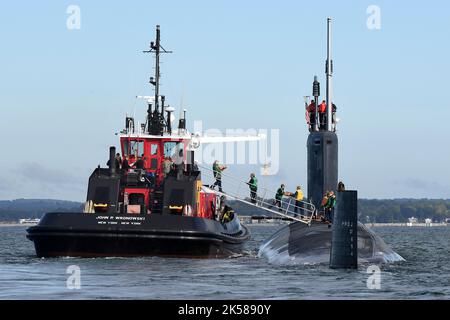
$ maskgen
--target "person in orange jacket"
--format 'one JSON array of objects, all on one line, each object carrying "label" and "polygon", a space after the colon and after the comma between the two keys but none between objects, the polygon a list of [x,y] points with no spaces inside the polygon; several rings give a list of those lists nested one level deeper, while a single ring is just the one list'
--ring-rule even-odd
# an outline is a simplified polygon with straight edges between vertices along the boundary
[{"label": "person in orange jacket", "polygon": [[325,100],[323,100],[321,104],[320,104],[318,109],[320,122],[320,127],[321,129],[325,129],[326,125],[326,117],[327,105]]}]

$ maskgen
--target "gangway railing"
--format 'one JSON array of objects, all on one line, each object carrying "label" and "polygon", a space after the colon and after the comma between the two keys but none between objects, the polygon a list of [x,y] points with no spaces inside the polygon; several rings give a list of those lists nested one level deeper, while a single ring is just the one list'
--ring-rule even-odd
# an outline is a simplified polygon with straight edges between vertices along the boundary
[{"label": "gangway railing", "polygon": [[205,177],[210,180],[211,184],[207,185],[207,188],[219,195],[227,197],[248,205],[282,217],[310,225],[316,213],[316,207],[311,203],[303,201],[298,202],[291,196],[285,197],[286,200],[282,199],[280,207],[276,206],[276,202],[272,199],[276,192],[268,189],[259,187],[256,193],[256,197],[252,199],[249,184],[247,181],[243,181],[227,174],[221,173],[221,180],[224,191],[216,190],[215,191],[214,184],[216,180],[213,169],[198,165],[202,173],[202,180],[205,181]]}]

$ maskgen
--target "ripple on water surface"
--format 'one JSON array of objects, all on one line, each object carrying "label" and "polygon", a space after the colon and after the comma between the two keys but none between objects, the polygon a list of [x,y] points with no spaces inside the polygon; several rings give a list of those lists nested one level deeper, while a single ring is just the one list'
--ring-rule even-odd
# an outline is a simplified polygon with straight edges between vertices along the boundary
[{"label": "ripple on water surface", "polygon": [[[358,271],[331,270],[325,265],[288,266],[270,265],[263,259],[257,258],[258,247],[280,227],[251,225],[252,239],[241,256],[219,260],[170,259],[153,257],[139,258],[108,258],[86,259],[71,258],[41,259],[35,257],[32,242],[26,239],[24,227],[0,227],[0,299],[340,299],[450,299],[450,228],[410,228],[388,227],[374,229],[396,252],[405,258],[406,262],[381,266],[381,290],[371,290],[367,288],[367,265],[361,265]],[[81,290],[69,290],[66,286],[68,275],[65,270],[72,265],[80,266],[81,273]]]}]

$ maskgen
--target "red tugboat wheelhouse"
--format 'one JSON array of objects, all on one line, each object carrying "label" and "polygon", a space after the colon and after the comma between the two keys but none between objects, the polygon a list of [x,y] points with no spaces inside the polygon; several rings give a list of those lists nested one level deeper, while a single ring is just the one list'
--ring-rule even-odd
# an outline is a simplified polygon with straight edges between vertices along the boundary
[{"label": "red tugboat wheelhouse", "polygon": [[186,111],[180,121],[177,129],[172,128],[172,116],[174,109],[165,105],[165,97],[159,94],[160,68],[159,60],[162,53],[169,53],[160,45],[160,27],[156,27],[156,41],[151,43],[151,49],[145,53],[154,53],[156,57],[155,77],[149,79],[155,90],[155,97],[145,97],[148,102],[148,110],[145,124],[136,124],[133,118],[127,116],[125,129],[120,133],[120,144],[122,151],[123,161],[116,160],[116,151],[114,147],[110,147],[109,168],[96,168],[90,177],[84,212],[74,213],[46,213],[38,225],[28,229],[27,237],[34,242],[37,256],[42,257],[71,256],[76,257],[137,256],[164,256],[198,258],[222,258],[241,252],[243,244],[250,238],[250,233],[234,213],[223,215],[225,199],[202,184],[200,171],[194,161],[194,151],[199,142],[199,138],[186,131]]}]

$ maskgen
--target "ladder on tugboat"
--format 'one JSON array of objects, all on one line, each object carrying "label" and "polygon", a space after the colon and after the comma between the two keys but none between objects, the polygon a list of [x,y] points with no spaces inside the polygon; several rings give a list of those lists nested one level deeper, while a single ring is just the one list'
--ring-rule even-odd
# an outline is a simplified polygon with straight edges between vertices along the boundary
[{"label": "ladder on tugboat", "polygon": [[206,177],[212,181],[211,186],[207,187],[208,189],[217,194],[265,211],[273,215],[277,215],[288,219],[310,225],[316,213],[316,208],[312,203],[301,201],[299,206],[297,206],[297,201],[291,196],[281,202],[282,204],[280,208],[276,207],[272,197],[277,192],[258,187],[257,195],[254,202],[250,197],[250,190],[247,182],[222,173],[222,184],[225,191],[221,192],[214,189],[212,185],[215,181],[214,173],[212,169],[200,166],[202,174],[202,180]]}]

